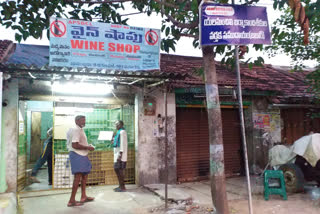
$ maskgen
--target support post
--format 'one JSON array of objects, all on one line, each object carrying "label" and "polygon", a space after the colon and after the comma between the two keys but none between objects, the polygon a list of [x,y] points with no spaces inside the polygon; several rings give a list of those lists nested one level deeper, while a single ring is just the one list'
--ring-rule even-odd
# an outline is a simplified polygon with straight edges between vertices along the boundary
[{"label": "support post", "polygon": [[164,86],[164,105],[165,122],[164,126],[165,130],[165,139],[164,137],[165,145],[165,208],[167,211],[168,205],[168,147],[167,130],[167,87],[165,83]]}]

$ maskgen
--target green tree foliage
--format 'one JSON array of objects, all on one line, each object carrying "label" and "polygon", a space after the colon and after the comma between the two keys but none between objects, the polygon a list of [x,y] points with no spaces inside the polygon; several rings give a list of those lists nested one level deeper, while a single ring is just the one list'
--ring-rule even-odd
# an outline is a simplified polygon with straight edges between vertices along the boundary
[{"label": "green tree foliage", "polygon": [[309,73],[306,78],[308,83],[311,87],[310,86],[310,90],[319,97],[320,95],[320,48],[319,44],[320,40],[320,0],[307,0],[303,1],[305,7],[306,15],[310,21],[309,34],[309,44],[304,46],[303,41],[303,33],[299,25],[295,22],[294,18],[293,13],[286,5],[284,0],[274,1],[274,8],[279,9],[282,13],[281,17],[277,19],[272,29],[273,41],[273,45],[265,48],[272,57],[280,53],[284,53],[290,56],[292,60],[294,66],[296,67],[292,70],[299,71],[305,68],[304,62],[308,60],[312,60],[317,62],[317,65],[314,71]]},{"label": "green tree foliage", "polygon": [[[76,1],[50,0],[39,1],[37,0],[20,0],[16,1],[5,1],[0,4],[1,13],[0,20],[0,24],[16,31],[15,38],[18,42],[25,40],[29,37],[33,37],[37,39],[42,37],[43,30],[48,30],[49,26],[49,19],[51,16],[74,19],[90,20],[95,19],[100,22],[116,23],[121,24],[126,24],[127,19],[123,19],[117,12],[118,9],[123,8],[123,4],[120,2],[100,4],[86,3],[76,3]],[[49,30],[47,34],[49,38]]]},{"label": "green tree foliage", "polygon": [[320,40],[320,0],[314,1],[307,0],[303,2],[305,3],[306,15],[310,19],[309,36],[309,42],[308,46],[303,44],[303,32],[300,27],[294,19],[293,14],[290,8],[289,9],[283,0],[281,1],[275,1],[274,5],[275,9],[279,9],[282,13],[281,17],[277,19],[272,28],[273,41],[273,45],[266,48],[269,52],[273,56],[279,53],[285,53],[291,57],[294,65],[298,68],[299,67],[303,67],[303,62],[307,60],[315,60],[319,65],[320,61],[320,48],[319,44]]}]

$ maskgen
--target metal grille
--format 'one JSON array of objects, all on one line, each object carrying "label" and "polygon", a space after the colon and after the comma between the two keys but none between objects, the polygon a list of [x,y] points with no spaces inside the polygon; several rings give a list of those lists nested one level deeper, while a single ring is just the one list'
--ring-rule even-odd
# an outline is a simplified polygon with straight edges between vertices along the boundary
[{"label": "metal grille", "polygon": [[[89,158],[92,164],[92,170],[89,175],[87,185],[98,185],[117,184],[118,182],[117,177],[113,169],[113,148],[110,141],[98,141],[99,131],[115,131],[115,122],[120,119],[124,120],[126,130],[128,134],[128,155],[127,168],[125,172],[125,179],[126,183],[135,183],[134,156],[134,115],[134,106],[104,105],[94,106],[94,108],[89,110],[85,108],[78,108],[76,114],[86,115],[86,125],[84,129],[88,139],[88,143],[95,145],[95,151],[89,153]],[[66,139],[62,139],[61,132],[63,128],[59,127],[64,120],[66,124],[74,123],[74,115],[64,114],[59,107],[55,107],[54,120],[54,169],[53,188],[68,188],[72,187],[73,177],[71,173],[70,163],[66,146]],[[64,111],[68,113],[68,111],[64,106]],[[68,131],[64,130],[64,134]]]},{"label": "metal grille", "polygon": [[[193,181],[207,179],[209,174],[209,143],[208,122],[207,111],[203,108],[177,108],[177,176],[179,182]],[[241,143],[240,130],[238,119],[238,111],[235,109],[222,109],[223,135],[225,158],[225,167],[226,175],[233,175],[239,173],[241,168],[241,158],[240,147]]]}]

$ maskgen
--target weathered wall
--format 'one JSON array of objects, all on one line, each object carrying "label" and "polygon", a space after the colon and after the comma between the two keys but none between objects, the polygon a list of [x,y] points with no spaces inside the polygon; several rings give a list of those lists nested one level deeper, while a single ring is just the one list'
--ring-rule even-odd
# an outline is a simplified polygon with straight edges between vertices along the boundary
[{"label": "weathered wall", "polygon": [[253,99],[252,112],[252,145],[250,153],[250,158],[251,162],[250,169],[251,167],[251,172],[256,173],[261,173],[266,166],[268,162],[268,153],[269,149],[273,147],[276,144],[281,143],[281,129],[280,110],[275,108],[268,108],[268,102],[266,98],[261,98],[259,99]]},{"label": "weathered wall", "polygon": [[8,104],[2,108],[2,124],[3,128],[2,137],[2,141],[4,144],[5,149],[6,179],[6,183],[7,187],[6,192],[16,192],[17,188],[17,165],[18,131],[18,79],[13,79],[9,82],[5,82],[3,89],[3,103],[4,101]]},{"label": "weathered wall", "polygon": [[[161,183],[165,181],[165,175],[164,148],[165,142],[163,136],[164,128],[159,129],[158,117],[159,113],[163,119],[164,115],[164,95],[158,90],[155,92],[146,96],[153,97],[156,101],[156,110],[155,115],[151,116],[144,115],[144,110],[143,101],[145,96],[142,92],[136,93],[135,104],[135,126],[136,130],[135,132],[136,140],[135,144],[136,148],[136,183],[140,185],[155,183]],[[170,184],[176,182],[176,149],[175,107],[175,99],[174,94],[168,94],[168,108],[167,112],[168,118],[168,158],[169,180]]]},{"label": "weathered wall", "polygon": [[[168,150],[168,183],[176,183],[177,179],[176,170],[176,113],[175,94],[171,93],[167,95],[167,116],[168,114],[167,121],[167,128]],[[165,177],[166,173],[165,168],[165,139],[160,137],[159,142],[159,167],[160,179],[160,183],[165,183]],[[164,99],[164,95],[160,93],[157,97],[157,107],[158,111],[157,115],[161,114],[163,118],[165,113]],[[164,130],[161,131],[164,133]]]}]

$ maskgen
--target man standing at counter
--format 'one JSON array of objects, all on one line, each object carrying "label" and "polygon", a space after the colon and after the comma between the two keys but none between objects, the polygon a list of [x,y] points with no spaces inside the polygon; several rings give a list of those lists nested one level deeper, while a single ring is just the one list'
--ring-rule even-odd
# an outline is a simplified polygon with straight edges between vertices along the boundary
[{"label": "man standing at counter", "polygon": [[119,183],[119,187],[118,187],[113,190],[116,192],[122,192],[126,191],[125,185],[124,182],[124,171],[126,167],[127,157],[128,144],[127,141],[127,133],[124,128],[124,122],[120,120],[115,123],[117,131],[116,135],[113,140],[114,152],[114,170],[117,175]]},{"label": "man standing at counter", "polygon": [[[71,196],[69,201],[67,205],[69,207],[75,206],[79,206],[83,205],[83,203],[92,201],[95,199],[92,197],[88,197],[86,194],[86,185],[87,179],[92,167],[91,163],[88,157],[89,151],[94,151],[94,147],[88,144],[86,135],[83,129],[85,125],[86,119],[84,115],[79,115],[75,117],[75,121],[76,127],[74,128],[70,128],[67,134],[67,146],[69,151],[69,155],[71,166],[71,170],[74,178]],[[75,198],[80,181],[81,179],[81,197],[80,201],[76,201]]]}]

